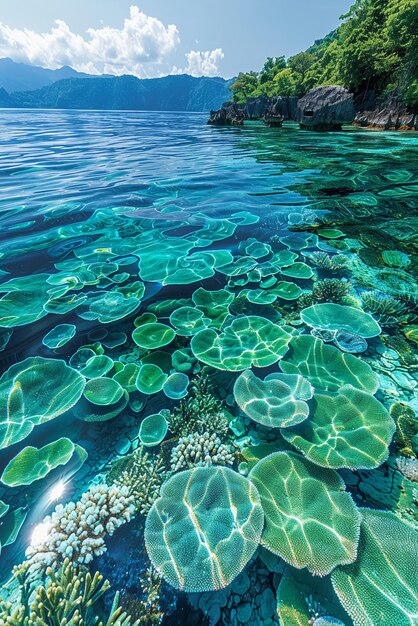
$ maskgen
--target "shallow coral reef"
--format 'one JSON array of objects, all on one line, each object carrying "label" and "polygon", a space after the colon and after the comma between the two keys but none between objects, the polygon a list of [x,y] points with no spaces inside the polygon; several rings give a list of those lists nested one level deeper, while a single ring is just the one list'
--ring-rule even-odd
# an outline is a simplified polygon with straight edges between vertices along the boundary
[{"label": "shallow coral reef", "polygon": [[[171,161],[166,135],[177,141],[170,123],[154,144],[139,152],[137,138],[145,129],[133,122],[119,128],[134,144],[111,138],[126,157],[98,167],[107,191],[85,207],[85,197],[61,205],[44,203],[35,215],[15,200],[10,242],[1,239],[0,349],[4,371],[0,379],[0,537],[3,581],[0,623],[21,626],[127,626],[135,624],[209,626],[326,626],[412,626],[418,622],[415,561],[418,521],[417,461],[418,457],[418,329],[416,280],[418,264],[414,191],[418,168],[415,155],[402,156],[411,137],[374,134],[372,158],[364,131],[310,137],[293,129],[226,129],[221,141],[212,127],[204,146],[181,127],[188,152]],[[85,158],[79,158],[73,175],[63,174],[59,190],[81,184]],[[148,158],[153,162],[126,184],[125,164]],[[160,154],[165,166],[153,171]],[[29,174],[20,171],[16,185]]]}]

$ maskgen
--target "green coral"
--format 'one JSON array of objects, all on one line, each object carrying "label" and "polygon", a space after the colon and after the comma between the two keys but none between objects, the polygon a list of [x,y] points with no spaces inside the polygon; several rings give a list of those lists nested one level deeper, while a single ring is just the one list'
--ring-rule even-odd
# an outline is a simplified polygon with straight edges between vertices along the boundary
[{"label": "green coral", "polygon": [[119,594],[116,592],[110,611],[104,615],[101,605],[102,596],[108,591],[110,584],[97,570],[92,576],[85,568],[73,564],[66,558],[59,569],[48,568],[45,573],[45,580],[40,584],[33,583],[25,566],[15,567],[15,576],[19,584],[20,594],[20,601],[15,603],[7,602],[2,602],[0,606],[0,623],[12,626],[68,626],[72,625],[87,626],[138,626],[140,622],[131,618],[119,605]]},{"label": "green coral", "polygon": [[67,464],[73,456],[77,456],[79,461],[79,466],[87,459],[87,453],[81,446],[74,444],[70,439],[63,437],[56,441],[46,445],[39,449],[31,446],[26,447],[22,450],[8,463],[1,476],[1,481],[5,484],[11,487],[23,485],[29,485],[38,480],[44,477],[52,470],[59,466]]},{"label": "green coral", "polygon": [[325,344],[321,339],[308,335],[300,335],[291,340],[288,354],[280,363],[280,367],[285,373],[299,374],[307,379],[315,389],[330,392],[338,391],[342,385],[347,384],[372,394],[376,393],[379,385],[377,376],[367,363],[352,355],[342,353],[338,348]]},{"label": "green coral", "polygon": [[152,563],[167,581],[176,588],[190,592],[211,591],[226,587],[237,576],[253,555],[258,545],[263,527],[264,517],[256,487],[249,481],[227,467],[197,467],[196,468],[175,474],[163,485],[160,496],[154,504],[147,517],[145,527],[145,545]]},{"label": "green coral", "polygon": [[176,334],[172,328],[164,324],[153,322],[142,324],[133,331],[132,338],[138,346],[149,350],[159,348],[172,342]]},{"label": "green coral", "polygon": [[365,338],[375,337],[381,333],[381,328],[371,315],[359,309],[350,306],[326,302],[327,303],[316,304],[301,311],[301,318],[305,324],[313,328],[332,331],[343,330],[359,335]]},{"label": "green coral", "polygon": [[250,472],[249,478],[257,487],[265,517],[265,524],[261,540],[262,545],[281,557],[287,562],[298,569],[306,567],[312,573],[322,576],[329,574],[339,563],[351,563],[356,559],[359,533],[360,516],[351,497],[345,490],[345,485],[336,471],[319,467],[300,455],[292,452],[276,452],[259,461]]},{"label": "green coral", "polygon": [[200,375],[193,380],[190,385],[190,392],[186,399],[180,402],[179,406],[175,408],[168,418],[170,429],[176,437],[186,436],[192,433],[197,433],[202,434],[207,431],[210,434],[214,433],[220,436],[225,436],[228,430],[229,424],[223,404],[213,393],[213,389],[209,380],[206,376]]},{"label": "green coral", "polygon": [[416,547],[416,530],[407,523],[400,520],[391,512],[366,509],[361,509],[362,518],[358,558],[353,564],[337,567],[332,574],[332,584],[342,604],[351,617],[355,626],[374,626],[386,624],[408,626],[415,626],[418,622],[417,578]]},{"label": "green coral", "polygon": [[141,424],[138,437],[143,445],[151,447],[160,444],[164,439],[168,430],[168,423],[165,417],[162,413],[157,413],[145,417]]},{"label": "green coral", "polygon": [[74,406],[82,395],[85,385],[85,378],[62,360],[47,359],[42,357],[30,357],[12,366],[4,373],[0,379],[0,448],[5,448],[26,438],[32,431],[34,427],[56,418]]},{"label": "green coral", "polygon": [[340,304],[344,302],[344,298],[348,295],[351,286],[349,282],[345,280],[325,278],[314,283],[312,294],[312,299],[314,303],[320,303],[331,302]]},{"label": "green coral", "polygon": [[376,468],[388,457],[388,448],[395,430],[395,424],[383,405],[370,394],[347,385],[340,388],[339,392],[332,396],[317,393],[314,397],[312,410],[309,419],[302,423],[283,430],[281,435],[309,459],[320,466],[338,469],[343,468]]},{"label": "green coral", "polygon": [[218,369],[230,371],[240,371],[252,366],[259,367],[266,367],[275,363],[286,353],[291,336],[284,328],[263,317],[250,315],[236,318],[219,333],[212,329],[202,330],[193,337],[190,345],[195,356],[204,363]]},{"label": "green coral", "polygon": [[146,450],[144,446],[140,446],[130,455],[117,460],[113,463],[110,471],[107,477],[109,484],[113,483],[121,488],[125,488],[129,497],[133,496],[133,503],[136,511],[143,515],[147,514],[159,494],[161,487],[168,475],[162,455],[152,455]]},{"label": "green coral", "polygon": [[245,370],[237,379],[234,386],[234,398],[240,408],[253,420],[265,426],[275,428],[287,428],[304,421],[309,416],[309,407],[306,401],[312,397],[313,389],[309,382],[301,376],[294,374],[269,374],[263,381],[250,370]]},{"label": "green coral", "polygon": [[[287,566],[280,581],[277,591],[277,611],[283,626],[305,626],[309,625],[316,626],[343,626],[349,623],[349,619],[341,605],[334,591],[329,577],[312,576],[304,570],[296,570]],[[328,617],[329,622],[323,619]],[[336,616],[331,619],[330,615]]]}]

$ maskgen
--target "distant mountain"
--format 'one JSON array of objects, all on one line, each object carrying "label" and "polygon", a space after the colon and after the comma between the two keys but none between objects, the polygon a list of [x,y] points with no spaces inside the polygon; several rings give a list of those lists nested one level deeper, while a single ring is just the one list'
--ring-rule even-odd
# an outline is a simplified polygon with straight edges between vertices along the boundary
[{"label": "distant mountain", "polygon": [[[187,111],[207,112],[211,109],[218,109],[230,96],[229,87],[233,81],[217,77],[213,78],[203,77],[197,78],[187,75],[171,75],[166,77],[153,79],[141,79],[127,75],[118,77],[106,77],[72,78],[58,81],[33,91],[15,92],[11,94],[0,94],[0,106],[8,106],[22,108],[102,109],[121,110]],[[1,104],[8,100],[9,104]]]},{"label": "distant mountain", "polygon": [[79,78],[86,78],[92,75],[78,72],[69,66],[64,66],[56,70],[52,70],[37,66],[14,62],[11,58],[0,58],[0,87],[6,90],[9,94],[18,91],[25,91],[38,89],[62,79],[78,77]]}]

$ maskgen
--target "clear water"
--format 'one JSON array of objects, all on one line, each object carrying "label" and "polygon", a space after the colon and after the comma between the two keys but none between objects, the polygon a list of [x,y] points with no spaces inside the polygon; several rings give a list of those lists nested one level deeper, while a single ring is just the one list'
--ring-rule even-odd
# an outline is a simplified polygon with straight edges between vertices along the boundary
[{"label": "clear water", "polygon": [[[225,288],[229,278],[201,252],[228,251],[235,257],[246,256],[245,243],[250,237],[271,246],[272,252],[251,265],[270,259],[272,253],[288,248],[278,240],[293,231],[316,232],[320,223],[343,231],[338,240],[322,236],[316,244],[294,252],[313,269],[314,279],[343,278],[350,281],[350,305],[361,307],[364,292],[376,289],[405,303],[402,316],[383,324],[380,311],[370,311],[383,328],[381,336],[369,340],[367,351],[359,355],[380,377],[379,399],[388,410],[396,400],[418,409],[415,394],[418,383],[416,290],[417,248],[418,138],[408,133],[377,133],[351,128],[339,134],[301,132],[295,124],[272,130],[253,122],[240,129],[206,127],[206,115],[128,112],[28,111],[0,111],[0,264],[2,285],[13,278],[45,275],[44,282],[2,290],[22,290],[20,305],[13,308],[13,316],[30,315],[16,324],[5,321],[3,308],[1,372],[31,356],[68,361],[79,349],[87,345],[120,363],[139,363],[148,350],[138,350],[131,338],[135,319],[145,311],[156,312],[160,323],[169,324],[169,312],[154,306],[164,300],[189,300],[172,306],[172,311],[184,304],[196,307],[190,297],[200,287],[213,291]],[[28,485],[0,487],[0,498],[14,510],[20,509],[26,518],[14,542],[3,549],[0,566],[3,582],[10,577],[12,566],[23,561],[35,527],[60,502],[76,501],[91,484],[103,482],[115,458],[130,454],[138,442],[138,428],[144,417],[166,409],[171,412],[180,403],[160,391],[145,395],[130,391],[130,401],[116,416],[105,421],[86,421],[85,397],[69,410],[38,426],[0,452],[0,471],[26,446],[42,447],[64,436],[85,449],[89,456],[82,466],[73,458]],[[392,444],[389,465],[368,472],[341,470],[356,503],[393,511],[412,524],[417,518],[412,481],[398,472],[395,461],[402,446]],[[142,596],[137,582],[147,563],[140,522],[130,522],[107,540],[108,551],[93,562],[111,581],[113,589],[124,588],[126,606],[134,612],[135,595]],[[257,315],[309,334],[309,326],[300,326],[297,300],[280,300],[276,306],[247,302],[241,290],[259,288],[255,281],[228,283],[238,302],[231,309],[232,316]],[[232,397],[232,385],[239,372],[223,375],[196,359],[188,376],[192,380],[203,366],[208,377],[215,377],[215,393],[233,417],[242,416]],[[88,307],[98,293],[110,293],[134,282],[144,283],[143,291],[126,294],[113,308],[111,318],[101,323]],[[351,266],[343,275],[328,273],[309,262],[314,250],[347,255]],[[273,439],[245,421],[243,435],[228,433],[228,445],[236,446],[235,471],[245,436],[253,442]],[[44,307],[51,298],[88,294],[79,306],[57,314],[45,312]],[[62,347],[50,348],[41,341],[59,324],[75,325],[74,334]],[[179,623],[186,623],[171,586],[164,584],[160,591],[164,611]],[[386,493],[392,488],[368,478],[372,474],[381,480],[389,474],[404,482],[405,500]],[[120,268],[97,270],[95,275],[80,278],[80,266],[120,262]],[[169,354],[190,344],[190,337],[180,336],[159,350]],[[189,250],[174,252],[170,261],[161,261],[161,255],[181,241],[190,242]],[[66,278],[53,284],[57,289],[53,295],[46,277],[66,271]],[[313,279],[287,278],[310,294]],[[51,490],[60,480],[65,483],[65,492],[51,503]],[[191,623],[204,623],[202,614],[188,609]],[[390,260],[381,253],[395,250],[406,255]],[[137,297],[137,304],[125,314],[126,298]],[[174,440],[170,431],[161,449],[170,450]],[[156,243],[150,258],[144,253],[146,242]],[[178,279],[188,271],[196,272],[194,280]],[[416,445],[402,454],[416,459]],[[126,333],[122,343],[112,343],[118,333]],[[8,415],[2,397],[3,427]],[[161,446],[153,446],[148,452],[158,454]],[[359,475],[364,483],[371,488],[359,488]],[[103,376],[111,378],[116,370],[112,369]]]}]

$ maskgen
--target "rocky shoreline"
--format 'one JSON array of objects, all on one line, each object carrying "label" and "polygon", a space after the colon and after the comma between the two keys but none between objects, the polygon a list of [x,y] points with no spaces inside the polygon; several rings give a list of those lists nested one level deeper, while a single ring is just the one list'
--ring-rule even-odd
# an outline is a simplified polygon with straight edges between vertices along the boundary
[{"label": "rocky shoreline", "polygon": [[312,130],[341,130],[342,124],[352,124],[357,126],[381,130],[418,130],[418,110],[408,107],[393,95],[380,104],[374,92],[365,92],[355,96],[342,87],[338,86],[325,86],[312,89],[302,98],[282,96],[271,98],[266,97],[250,98],[243,106],[232,102],[225,102],[218,111],[211,111],[208,124],[218,126],[242,126],[246,120],[262,120],[267,126],[280,127],[284,121],[297,121],[303,129]]}]

